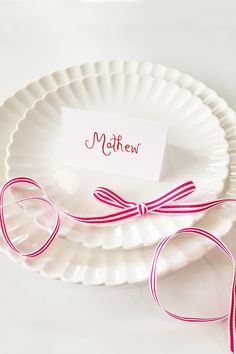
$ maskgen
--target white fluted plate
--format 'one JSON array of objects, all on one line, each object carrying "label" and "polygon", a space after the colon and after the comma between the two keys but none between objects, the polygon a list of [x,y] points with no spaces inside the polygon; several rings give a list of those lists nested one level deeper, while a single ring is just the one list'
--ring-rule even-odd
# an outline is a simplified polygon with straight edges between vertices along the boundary
[{"label": "white fluted plate", "polygon": [[[235,197],[235,157],[236,148],[235,139],[236,135],[235,114],[223,99],[219,98],[213,90],[209,89],[202,83],[195,80],[189,75],[183,74],[176,70],[149,63],[141,63],[134,61],[109,61],[105,62],[91,63],[73,67],[52,74],[32,83],[25,88],[17,92],[14,96],[7,99],[0,109],[0,129],[1,133],[0,146],[0,179],[2,184],[5,180],[4,162],[6,154],[6,148],[10,135],[16,124],[31,106],[48,92],[54,90],[60,85],[67,83],[72,80],[88,76],[109,73],[129,73],[146,74],[157,77],[162,77],[170,82],[174,82],[180,86],[189,90],[193,95],[197,96],[210,108],[212,112],[219,120],[221,126],[224,130],[229,146],[230,156],[229,175],[222,195]],[[119,250],[107,252],[101,249],[90,249],[59,238],[46,253],[37,259],[28,259],[19,257],[9,252],[8,248],[1,241],[1,248],[12,258],[18,261],[31,270],[39,271],[43,275],[64,280],[70,282],[79,282],[89,284],[119,284],[127,282],[131,283],[146,280],[148,276],[150,262],[154,251],[154,247],[147,247],[139,249],[124,251]],[[163,275],[171,271],[177,270],[206,253],[209,247],[204,241],[192,235],[183,239],[175,240],[170,244],[168,252],[163,255],[159,268],[159,274]],[[230,230],[236,214],[232,212],[231,205],[225,214],[222,207],[216,209],[213,216],[210,212],[199,222],[197,226],[207,227],[209,231],[215,232],[220,238]]]},{"label": "white fluted plate", "polygon": [[[197,192],[187,200],[195,200],[214,199],[221,191],[228,172],[228,145],[218,119],[211,112],[210,108],[203,104],[199,98],[192,95],[189,91],[161,78],[155,78],[148,75],[126,74],[119,73],[95,76],[71,82],[48,94],[33,107],[18,124],[9,144],[6,165],[7,177],[26,176],[36,179],[43,187],[47,194],[61,210],[65,210],[73,214],[83,216],[102,215],[115,211],[110,208],[94,200],[93,192],[98,185],[108,187],[128,200],[137,201],[150,201],[183,182],[193,180],[197,187]],[[61,107],[69,107],[87,110],[113,113],[119,116],[135,117],[168,123],[169,127],[166,153],[159,182],[153,182],[80,168],[68,164],[64,153],[63,127],[61,113]],[[101,226],[77,224],[73,221],[63,220],[59,237],[65,237],[74,242],[78,242],[88,247],[100,247],[107,249],[123,248],[127,249],[155,244],[167,233],[174,233],[180,228],[192,225],[202,214],[182,215],[184,216],[147,215],[114,225]],[[28,203],[27,209],[31,215],[33,209],[37,214],[37,223],[48,229],[47,213],[35,208],[35,203]]]}]

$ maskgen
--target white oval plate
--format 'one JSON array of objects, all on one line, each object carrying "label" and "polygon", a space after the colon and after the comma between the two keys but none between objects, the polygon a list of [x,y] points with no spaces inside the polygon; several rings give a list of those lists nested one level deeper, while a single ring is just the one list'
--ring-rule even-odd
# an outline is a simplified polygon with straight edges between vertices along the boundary
[{"label": "white oval plate", "polygon": [[[48,195],[61,210],[65,210],[75,215],[103,215],[109,213],[111,209],[95,201],[93,195],[95,188],[100,185],[108,187],[128,200],[137,201],[148,201],[154,199],[179,184],[192,179],[197,187],[197,192],[189,200],[213,199],[221,192],[228,169],[228,145],[224,137],[224,130],[220,127],[218,119],[212,114],[210,108],[203,104],[199,98],[192,95],[189,91],[163,79],[133,74],[106,74],[74,81],[61,87],[47,95],[34,106],[18,124],[8,147],[7,166],[7,174],[8,178],[24,175],[36,179],[43,187]],[[164,175],[158,183],[68,166],[67,162],[62,160],[63,150],[61,115],[61,107],[70,107],[111,113],[169,123],[167,147],[167,161]],[[101,226],[75,224],[72,220],[67,227],[65,221],[59,235],[89,247],[101,247],[105,249],[115,249],[121,247],[128,249],[155,244],[167,233],[173,233],[183,227],[188,227],[203,215],[166,216],[159,216],[148,215],[115,225]],[[37,218],[39,225],[48,227],[47,216],[38,214]],[[26,209],[33,214],[29,204]]]},{"label": "white oval plate", "polygon": [[[92,75],[107,73],[125,73],[150,74],[151,76],[162,77],[171,82],[175,82],[181,87],[187,88],[192,94],[199,97],[211,109],[213,114],[217,116],[229,142],[230,160],[230,170],[224,190],[223,195],[236,197],[235,157],[236,147],[236,133],[235,114],[223,99],[219,98],[213,90],[209,89],[202,83],[195,80],[189,75],[183,74],[176,70],[167,68],[161,65],[131,61],[110,61],[105,62],[91,63],[56,72],[37,81],[32,83],[25,88],[17,92],[14,96],[7,99],[0,109],[0,129],[1,133],[0,146],[0,182],[5,183],[5,169],[4,164],[6,153],[6,149],[11,133],[14,129],[16,124],[30,107],[34,105],[35,101],[41,98],[48,92],[72,80]],[[47,252],[38,259],[26,259],[12,254],[0,239],[1,248],[12,258],[31,270],[38,271],[44,276],[61,279],[65,281],[75,283],[79,282],[94,285],[98,284],[113,285],[128,282],[132,283],[142,281],[147,279],[151,260],[155,247],[147,247],[135,250],[123,251],[118,250],[109,252],[95,249],[90,249],[59,239]],[[202,240],[191,235],[186,239],[175,240],[170,244],[169,252],[165,254],[159,266],[159,274],[163,275],[178,269],[199,258],[211,248]],[[227,213],[223,214],[223,208],[216,208],[212,219],[210,213],[202,219],[198,226],[206,227],[212,232],[221,237],[231,229],[236,214],[231,212],[231,206],[229,206]]]}]

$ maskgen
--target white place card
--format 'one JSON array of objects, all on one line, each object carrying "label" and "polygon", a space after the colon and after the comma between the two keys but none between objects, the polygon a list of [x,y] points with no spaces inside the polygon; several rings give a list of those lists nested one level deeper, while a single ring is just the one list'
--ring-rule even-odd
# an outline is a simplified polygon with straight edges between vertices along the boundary
[{"label": "white place card", "polygon": [[154,181],[158,181],[159,177],[166,144],[168,128],[167,124],[145,119],[139,119],[131,117],[119,116],[113,114],[80,110],[78,109],[62,108],[62,128],[64,151],[64,161],[68,164],[84,168],[149,180]]}]

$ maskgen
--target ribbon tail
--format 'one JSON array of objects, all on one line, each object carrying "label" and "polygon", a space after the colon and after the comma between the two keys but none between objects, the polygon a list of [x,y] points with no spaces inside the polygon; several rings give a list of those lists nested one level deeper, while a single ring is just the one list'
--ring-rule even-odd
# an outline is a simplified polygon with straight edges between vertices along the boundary
[{"label": "ribbon tail", "polygon": [[230,307],[229,320],[229,337],[230,351],[233,353],[235,353],[235,338],[236,320],[236,306],[235,302],[236,288],[236,272],[234,272],[233,282],[232,286],[231,299]]}]

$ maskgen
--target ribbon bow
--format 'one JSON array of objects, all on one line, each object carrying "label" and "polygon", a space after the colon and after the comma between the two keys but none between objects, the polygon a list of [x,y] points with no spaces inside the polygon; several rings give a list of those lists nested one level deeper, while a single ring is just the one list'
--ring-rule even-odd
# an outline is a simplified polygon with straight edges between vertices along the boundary
[{"label": "ribbon bow", "polygon": [[[148,213],[153,214],[180,215],[200,212],[211,208],[222,203],[232,201],[236,201],[236,199],[228,198],[219,199],[202,203],[180,204],[175,202],[184,198],[196,190],[194,183],[190,181],[184,183],[171,190],[158,198],[145,203],[144,202],[138,203],[127,201],[109,189],[104,187],[99,187],[95,190],[94,195],[98,200],[112,207],[120,209],[120,211],[106,215],[101,216],[83,217],[69,213],[63,210],[60,210],[48,196],[41,185],[33,179],[28,177],[16,177],[6,182],[2,187],[0,191],[0,225],[4,239],[10,248],[15,252],[21,255],[29,257],[35,257],[43,253],[51,244],[59,232],[61,221],[60,215],[66,215],[79,223],[100,225],[112,223],[135,217],[143,216]],[[17,249],[12,242],[8,234],[4,216],[4,195],[7,189],[14,185],[20,183],[24,183],[32,185],[42,192],[42,196],[34,196],[23,198],[17,201],[18,203],[27,200],[39,200],[44,202],[51,206],[55,213],[55,224],[51,233],[47,240],[35,251],[24,254]]]},{"label": "ribbon bow", "polygon": [[102,216],[85,218],[85,217],[76,216],[66,212],[63,212],[75,220],[83,223],[96,224],[103,224],[112,223],[126,219],[149,214],[179,215],[197,213],[204,211],[226,201],[234,201],[234,199],[227,198],[210,201],[203,203],[191,203],[185,204],[173,203],[184,198],[195,191],[196,191],[196,187],[192,181],[188,181],[171,190],[158,198],[148,202],[134,203],[136,202],[126,201],[114,192],[107,188],[103,187],[98,187],[93,194],[98,200],[110,206],[122,210],[118,212]]},{"label": "ribbon bow", "polygon": [[[126,211],[121,214],[118,213],[118,215],[122,215],[122,218],[127,218],[136,216],[140,216],[144,215],[148,213],[156,214],[165,213],[173,213],[175,206],[169,204],[180,199],[182,199],[196,190],[195,184],[191,181],[189,181],[173,189],[167,193],[160,197],[154,200],[147,202],[136,203],[127,201],[123,199],[118,195],[112,191],[104,187],[99,187],[95,190],[94,195],[98,200],[113,207]],[[112,214],[108,217],[113,221]]]}]

